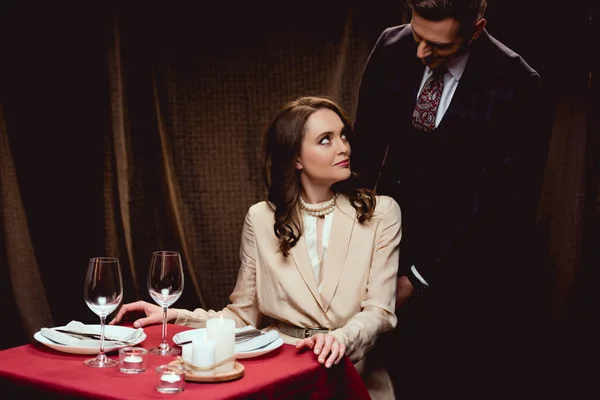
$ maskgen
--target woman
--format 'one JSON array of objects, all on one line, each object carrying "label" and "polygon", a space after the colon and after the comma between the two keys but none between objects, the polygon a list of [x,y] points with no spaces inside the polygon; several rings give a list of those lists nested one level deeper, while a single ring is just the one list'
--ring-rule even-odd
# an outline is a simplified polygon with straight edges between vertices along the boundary
[{"label": "woman", "polygon": [[[367,372],[363,371],[363,359],[381,333],[391,330],[396,326],[395,305],[396,281],[401,233],[401,214],[398,204],[388,196],[376,196],[369,190],[357,188],[350,166],[351,126],[342,109],[329,99],[318,97],[304,97],[285,105],[268,129],[265,157],[265,179],[268,189],[268,200],[253,205],[246,214],[241,243],[241,263],[236,286],[230,297],[231,303],[221,311],[169,309],[167,318],[174,323],[198,328],[204,326],[205,321],[220,314],[235,319],[238,327],[249,325],[277,330],[285,341],[298,347],[313,349],[319,363],[329,367],[338,363],[346,353],[361,372],[373,398],[393,398],[393,390],[386,371],[379,367]],[[147,316],[134,322],[135,327],[162,322],[162,308],[139,300],[123,306],[111,323],[118,323],[127,311],[143,311]],[[373,384],[385,393],[382,397],[374,391]]]}]

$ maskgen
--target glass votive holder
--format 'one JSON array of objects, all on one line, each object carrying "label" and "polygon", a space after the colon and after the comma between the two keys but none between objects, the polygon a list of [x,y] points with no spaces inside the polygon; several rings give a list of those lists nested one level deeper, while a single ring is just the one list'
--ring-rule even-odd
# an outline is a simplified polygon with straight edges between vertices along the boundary
[{"label": "glass votive holder", "polygon": [[146,349],[139,347],[127,347],[119,349],[119,366],[120,372],[127,374],[134,374],[141,373],[146,371],[147,357],[148,352]]},{"label": "glass votive holder", "polygon": [[185,368],[179,365],[161,365],[156,368],[156,375],[157,377],[156,390],[161,393],[175,393],[182,392],[185,388]]}]

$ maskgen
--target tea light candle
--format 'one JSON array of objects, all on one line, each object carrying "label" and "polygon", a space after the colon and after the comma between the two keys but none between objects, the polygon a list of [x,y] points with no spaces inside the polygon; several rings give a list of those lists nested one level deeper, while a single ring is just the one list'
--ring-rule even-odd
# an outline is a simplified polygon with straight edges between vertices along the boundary
[{"label": "tea light candle", "polygon": [[142,368],[142,366],[143,358],[139,356],[134,355],[130,355],[123,358],[123,368],[130,369],[138,369]]},{"label": "tea light candle", "polygon": [[[192,365],[198,367],[209,367],[215,363],[215,356],[216,344],[214,340],[207,340],[207,331],[204,331],[202,336],[198,335],[195,335],[192,340]],[[211,376],[215,373],[214,369],[206,371],[192,371],[193,374],[197,376]]]},{"label": "tea light candle", "polygon": [[131,374],[140,373],[146,371],[146,364],[147,350],[143,348],[137,347],[128,347],[119,349],[119,368],[122,373]]},{"label": "tea light candle", "polygon": [[156,391],[163,393],[175,393],[183,391],[185,387],[185,371],[182,366],[168,365],[161,365],[156,368],[157,378]]},{"label": "tea light candle", "polygon": [[180,381],[181,379],[179,375],[175,374],[166,374],[161,376],[161,381],[166,382],[164,383],[172,384]]},{"label": "tea light candle", "polygon": [[[224,319],[222,314],[220,317],[207,320],[206,325],[206,329],[208,340],[213,340],[215,343],[215,358],[214,362],[217,363],[223,360],[234,356],[235,352],[235,321],[230,319]],[[234,367],[234,361],[226,363],[223,365],[216,368],[214,372],[216,374],[226,373],[232,371]]]}]

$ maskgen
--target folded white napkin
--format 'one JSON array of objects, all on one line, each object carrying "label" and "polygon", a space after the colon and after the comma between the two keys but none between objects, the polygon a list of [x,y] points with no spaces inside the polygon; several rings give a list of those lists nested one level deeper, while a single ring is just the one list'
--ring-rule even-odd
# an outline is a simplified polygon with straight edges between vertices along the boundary
[{"label": "folded white napkin", "polygon": [[[120,333],[119,330],[112,330],[108,335],[105,328],[105,339],[121,341],[126,342],[131,342],[137,340],[145,331],[141,328],[134,329],[132,327],[131,330],[127,329]],[[84,333],[100,334],[100,326],[94,326],[86,325],[78,321],[71,321],[65,326],[65,330]]]},{"label": "folded white napkin", "polygon": [[[65,333],[59,332],[51,328],[41,328],[40,333],[47,338],[57,343],[69,346],[82,347],[95,347],[99,348],[100,344],[100,339],[87,338],[81,339]],[[144,332],[142,328],[137,329],[127,330],[126,333],[112,331],[107,335],[105,331],[105,336],[104,347],[112,347],[121,346],[125,343],[134,343]],[[100,334],[100,327],[86,325],[78,321],[72,321],[61,329],[79,333]]]},{"label": "folded white napkin", "polygon": [[247,341],[235,344],[235,353],[243,352],[247,352],[256,350],[266,346],[280,338],[278,331],[272,330],[261,335],[253,338]]}]

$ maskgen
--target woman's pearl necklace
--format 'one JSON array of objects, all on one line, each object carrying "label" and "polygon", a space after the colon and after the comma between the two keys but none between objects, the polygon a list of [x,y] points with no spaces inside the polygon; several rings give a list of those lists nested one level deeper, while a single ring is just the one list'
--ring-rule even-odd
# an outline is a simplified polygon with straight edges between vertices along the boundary
[{"label": "woman's pearl necklace", "polygon": [[315,204],[308,204],[300,195],[300,206],[303,212],[316,217],[322,217],[329,214],[334,211],[337,197],[339,196],[337,192],[330,200],[323,202]]}]

